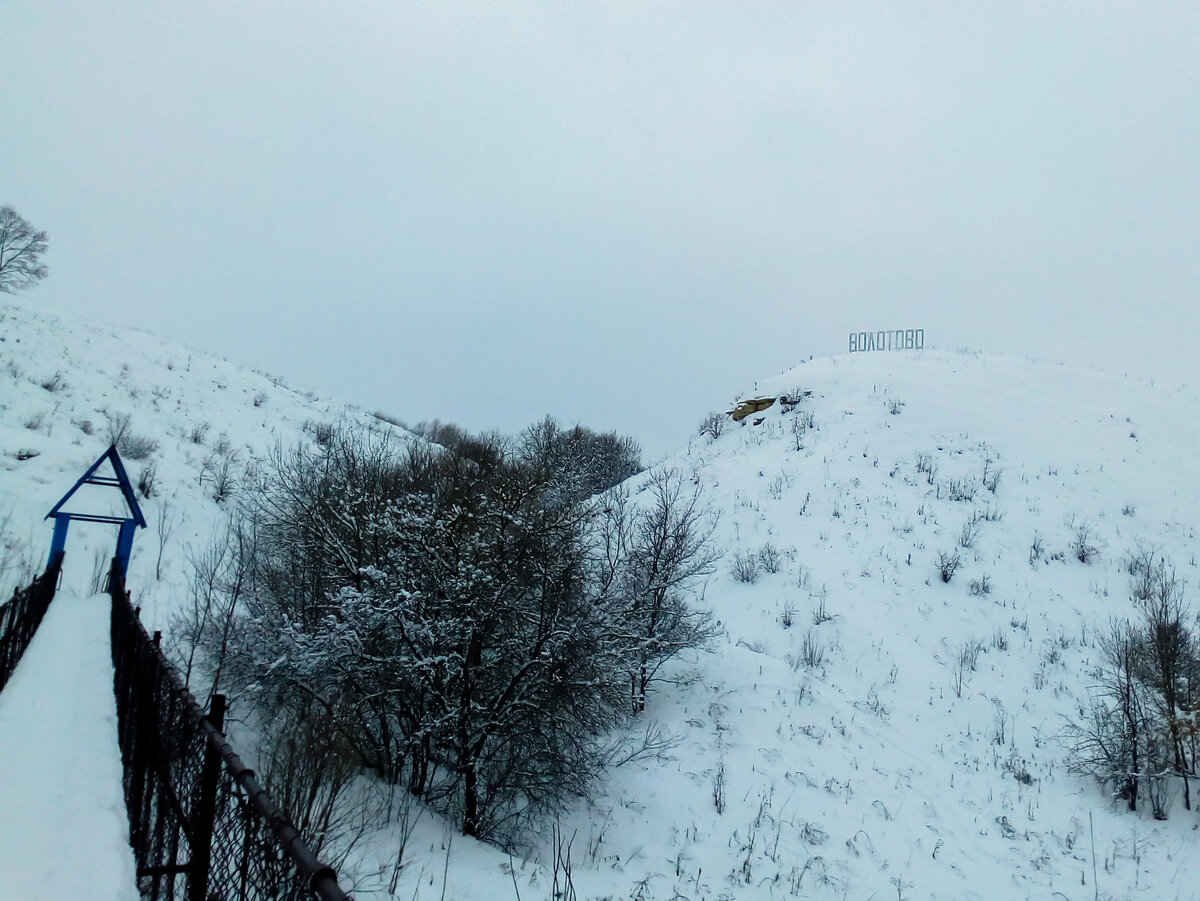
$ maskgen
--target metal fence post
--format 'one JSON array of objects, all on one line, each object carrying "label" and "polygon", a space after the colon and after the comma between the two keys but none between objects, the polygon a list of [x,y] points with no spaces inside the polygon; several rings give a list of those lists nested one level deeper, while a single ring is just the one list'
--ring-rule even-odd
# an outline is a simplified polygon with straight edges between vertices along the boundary
[{"label": "metal fence post", "polygon": [[[191,830],[193,840],[188,895],[188,901],[206,901],[211,861],[211,849],[216,807],[216,795],[222,762],[219,752],[210,743],[206,743],[204,763],[200,781],[196,808]],[[206,719],[218,731],[223,730],[223,721],[226,708],[225,695],[213,694]]]}]

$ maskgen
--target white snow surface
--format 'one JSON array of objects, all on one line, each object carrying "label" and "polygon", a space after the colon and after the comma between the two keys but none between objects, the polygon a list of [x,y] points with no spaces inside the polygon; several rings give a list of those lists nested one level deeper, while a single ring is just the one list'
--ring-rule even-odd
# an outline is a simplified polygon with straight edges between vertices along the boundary
[{"label": "white snow surface", "polygon": [[117,734],[112,665],[108,639],[111,601],[106,595],[85,597],[59,592],[9,682],[0,694],[0,873],[4,874],[0,897],[57,901],[88,898],[136,901],[135,870],[122,787],[122,771]]},{"label": "white snow surface", "polygon": [[[726,553],[703,593],[725,630],[711,650],[682,661],[651,697],[645,716],[680,738],[667,757],[619,767],[557,824],[570,844],[571,881],[579,899],[888,898],[913,899],[1200,898],[1200,819],[1177,798],[1166,822],[1125,811],[1091,779],[1069,772],[1061,727],[1087,700],[1100,634],[1113,616],[1133,616],[1123,558],[1140,545],[1162,552],[1194,589],[1200,484],[1192,459],[1200,434],[1200,397],[1188,386],[1145,383],[1102,372],[975,353],[930,350],[845,356],[808,363],[745,391],[745,397],[811,391],[793,413],[774,406],[716,439],[680,436],[688,448],[667,461],[698,482],[719,522],[715,538]],[[223,432],[241,467],[252,466],[275,443],[310,439],[313,423],[344,419],[384,426],[364,413],[147,336],[0,306],[0,522],[8,512],[7,538],[41,566],[51,530],[39,519],[103,449],[104,410],[131,413],[133,430],[157,439],[158,494],[143,502],[151,527],[135,543],[130,585],[151,627],[169,629],[169,611],[185,590],[187,549],[202,547],[232,501],[215,502],[202,472]],[[514,855],[464,838],[425,812],[403,851],[397,898],[548,898],[553,892],[555,849],[548,830]],[[396,822],[373,833],[351,860],[357,898],[383,898],[400,845]],[[109,554],[115,535],[71,529],[67,580],[89,581],[93,553]],[[735,554],[760,552],[767,543],[780,553],[779,569],[745,585],[730,575]],[[156,520],[167,503],[180,519],[164,548],[163,580],[156,579]],[[1085,526],[1100,554],[1088,564],[1075,560],[1070,543]],[[937,578],[937,553],[957,551],[964,563],[949,584]],[[962,647],[980,646],[977,662],[955,682]],[[790,423],[805,413],[815,421],[797,448]],[[982,515],[971,548],[959,547],[964,524]],[[0,806],[0,843],[16,828],[7,806]],[[985,467],[1000,477],[994,493],[981,486]],[[199,443],[188,434],[201,421],[212,427]],[[806,666],[804,644],[823,658]],[[986,575],[991,591],[970,593]],[[1045,549],[1031,560],[1035,534]]]}]

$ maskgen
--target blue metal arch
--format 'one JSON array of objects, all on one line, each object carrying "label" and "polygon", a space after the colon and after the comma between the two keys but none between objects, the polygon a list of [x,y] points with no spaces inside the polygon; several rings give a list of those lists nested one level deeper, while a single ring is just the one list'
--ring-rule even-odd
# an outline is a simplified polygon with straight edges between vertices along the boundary
[{"label": "blue metal arch", "polygon": [[[80,478],[75,484],[54,506],[45,518],[55,520],[55,524],[49,559],[50,564],[65,551],[65,541],[70,522],[74,520],[116,524],[120,526],[116,555],[120,560],[123,575],[127,570],[136,528],[145,528],[147,524],[126,470],[115,445],[111,445]],[[123,496],[129,516],[123,517],[92,514],[72,513],[63,508],[71,498],[85,484],[119,488]],[[111,464],[116,477],[98,476],[96,472],[106,460]]]}]

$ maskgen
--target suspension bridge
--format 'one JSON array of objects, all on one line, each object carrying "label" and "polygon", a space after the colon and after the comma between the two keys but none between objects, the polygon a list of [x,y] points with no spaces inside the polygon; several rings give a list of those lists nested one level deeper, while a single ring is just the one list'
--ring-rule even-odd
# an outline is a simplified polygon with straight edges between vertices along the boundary
[{"label": "suspension bridge", "polygon": [[[136,528],[146,526],[116,448],[110,448],[48,514],[56,523],[47,569],[0,607],[0,809],[8,826],[0,837],[0,868],[10,897],[174,901],[348,901],[332,868],[322,863],[223,734],[226,698],[214,694],[207,710],[201,708],[160,648],[161,635],[146,632],[124,582]],[[105,594],[94,598],[58,591],[68,529],[72,520],[117,524],[120,531]],[[127,507],[120,515],[69,512],[69,501],[84,485],[119,489]],[[114,475],[98,474],[107,460]],[[96,747],[111,749],[107,756],[94,754]]]}]

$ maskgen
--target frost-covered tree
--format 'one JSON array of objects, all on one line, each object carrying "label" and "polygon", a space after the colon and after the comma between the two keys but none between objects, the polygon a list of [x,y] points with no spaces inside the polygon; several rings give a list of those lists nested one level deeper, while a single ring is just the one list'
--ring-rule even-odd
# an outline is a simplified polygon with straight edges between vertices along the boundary
[{"label": "frost-covered tree", "polygon": [[600,433],[580,424],[565,428],[548,415],[509,441],[496,435],[474,436],[457,426],[436,420],[419,422],[413,429],[415,433],[462,456],[477,459],[488,453],[487,447],[502,447],[526,464],[539,468],[557,495],[572,501],[583,500],[607,490],[642,471],[640,446],[635,439],[612,432]]},{"label": "frost-covered tree", "polygon": [[47,267],[39,261],[47,248],[48,241],[46,232],[38,231],[10,206],[0,206],[0,292],[12,294],[34,286],[48,274]]},{"label": "frost-covered tree", "polygon": [[563,428],[550,416],[525,431],[520,440],[519,449],[523,458],[532,464],[540,467],[571,500],[582,500],[600,493],[621,483],[642,471],[639,445],[633,438],[619,436],[616,432],[598,433],[578,424],[570,428]]},{"label": "frost-covered tree", "polygon": [[545,809],[563,792],[583,792],[603,759],[597,735],[619,723],[622,637],[610,627],[613,604],[596,589],[585,531],[590,511],[580,505],[543,505],[537,500],[545,484],[534,471],[514,465],[479,474],[453,459],[431,459],[435,490],[403,499],[390,522],[397,539],[390,554],[371,575],[372,584],[345,597],[351,604],[387,605],[392,635],[387,643],[402,649],[404,677],[412,694],[422,698],[421,726],[412,733],[426,743],[415,759],[424,770],[431,754],[440,772],[425,775],[418,787],[433,800],[446,799],[460,814],[464,834],[491,835],[524,808]]},{"label": "frost-covered tree", "polygon": [[1135,810],[1149,773],[1155,772],[1154,759],[1160,756],[1150,715],[1150,699],[1139,677],[1143,664],[1143,651],[1140,634],[1126,621],[1114,621],[1099,642],[1101,662],[1096,671],[1090,706],[1084,709],[1081,721],[1069,724],[1067,730],[1074,771],[1093,775],[1101,784],[1109,786],[1117,797],[1127,802],[1130,810]]},{"label": "frost-covered tree", "polygon": [[1167,786],[1172,777],[1182,780],[1185,805],[1190,809],[1190,781],[1196,756],[1197,716],[1196,686],[1200,681],[1200,663],[1181,584],[1166,561],[1142,550],[1129,560],[1132,598],[1140,613],[1139,619],[1115,621],[1099,644],[1101,655],[1090,704],[1081,709],[1082,719],[1066,726],[1075,771],[1092,774],[1136,811],[1139,798],[1148,798],[1155,818],[1166,818],[1169,798]]},{"label": "frost-covered tree", "polygon": [[1142,661],[1141,676],[1149,688],[1157,719],[1169,739],[1173,771],[1183,780],[1185,808],[1191,809],[1189,778],[1192,766],[1185,744],[1185,736],[1193,733],[1194,714],[1193,695],[1200,670],[1197,660],[1197,644],[1188,624],[1190,617],[1183,595],[1183,585],[1163,558],[1145,565],[1147,570],[1139,584],[1150,586],[1144,599],[1139,598],[1142,612],[1141,637]]},{"label": "frost-covered tree", "polygon": [[644,711],[647,691],[665,663],[685,649],[704,647],[716,631],[710,612],[697,602],[704,577],[712,573],[718,556],[710,540],[716,525],[716,516],[702,507],[700,486],[687,480],[677,468],[653,469],[638,497],[631,498],[623,491],[613,492],[605,501],[605,558],[612,583],[623,604],[625,626],[631,645],[629,676],[631,711]]},{"label": "frost-covered tree", "polygon": [[641,520],[622,537],[622,556],[610,559],[602,503],[580,499],[562,469],[524,445],[485,435],[444,448],[420,443],[398,447],[382,436],[339,429],[323,443],[274,454],[255,496],[252,584],[239,600],[226,669],[228,679],[266,715],[291,718],[338,734],[338,746],[376,773],[458,819],[465,834],[502,839],[570,794],[584,793],[611,752],[611,734],[627,718],[630,674],[646,673],[640,693],[663,660],[706,635],[706,618],[678,607],[688,575],[703,570],[705,533],[690,533],[697,503],[664,482],[665,497],[684,500],[664,522],[673,541],[684,527],[685,546],[651,548]]}]

